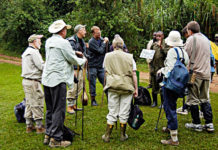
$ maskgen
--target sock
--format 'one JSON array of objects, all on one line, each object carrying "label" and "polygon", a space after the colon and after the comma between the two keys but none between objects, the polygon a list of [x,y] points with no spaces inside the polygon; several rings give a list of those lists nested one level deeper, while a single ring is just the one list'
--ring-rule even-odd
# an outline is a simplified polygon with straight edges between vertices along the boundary
[{"label": "sock", "polygon": [[177,130],[170,130],[170,134],[173,141],[174,142],[178,141],[178,139],[177,134],[178,134]]},{"label": "sock", "polygon": [[43,120],[39,119],[35,121],[36,123],[36,128],[41,128],[42,126],[42,121]]},{"label": "sock", "polygon": [[26,119],[26,123],[27,127],[32,127],[33,125],[33,123],[32,118],[24,118]]}]

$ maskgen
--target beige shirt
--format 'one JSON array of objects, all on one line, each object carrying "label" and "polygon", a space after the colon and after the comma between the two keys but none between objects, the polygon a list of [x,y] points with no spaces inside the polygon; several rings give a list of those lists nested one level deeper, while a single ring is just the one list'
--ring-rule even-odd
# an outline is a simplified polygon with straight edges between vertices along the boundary
[{"label": "beige shirt", "polygon": [[40,53],[39,54],[39,50],[32,47],[28,47],[24,52],[22,55],[22,72],[21,76],[24,78],[34,79],[41,80],[42,72],[44,66],[44,62]]},{"label": "beige shirt", "polygon": [[[196,72],[196,78],[198,78],[204,80],[210,80],[210,44],[209,40],[202,34],[200,33],[196,33],[194,34],[188,38],[185,45],[185,49],[188,54],[190,60],[191,58],[193,43],[193,36],[197,37],[196,38],[196,57],[195,55],[193,70],[195,74]],[[189,65],[190,67],[190,62]]]}]

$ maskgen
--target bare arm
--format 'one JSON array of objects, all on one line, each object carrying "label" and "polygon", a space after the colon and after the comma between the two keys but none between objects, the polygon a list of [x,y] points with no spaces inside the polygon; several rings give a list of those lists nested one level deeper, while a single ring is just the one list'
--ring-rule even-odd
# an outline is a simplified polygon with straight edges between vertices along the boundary
[{"label": "bare arm", "polygon": [[134,97],[137,97],[138,95],[138,87],[137,82],[136,71],[133,71],[133,75],[132,73],[133,79],[135,90],[133,94]]}]

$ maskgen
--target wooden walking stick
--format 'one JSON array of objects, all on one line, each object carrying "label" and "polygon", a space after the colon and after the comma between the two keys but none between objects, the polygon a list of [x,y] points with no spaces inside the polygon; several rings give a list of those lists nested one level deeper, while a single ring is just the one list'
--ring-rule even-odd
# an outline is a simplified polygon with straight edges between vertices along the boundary
[{"label": "wooden walking stick", "polygon": [[[77,78],[78,82],[77,83],[76,96],[76,108],[77,110],[77,104],[78,96],[78,92],[79,78],[79,74],[80,66],[77,66]],[[75,118],[75,127],[77,123],[77,112],[76,110]]]},{"label": "wooden walking stick", "polygon": [[83,135],[84,131],[84,106],[88,105],[88,97],[86,92],[85,83],[86,69],[86,67],[87,63],[86,63],[83,69],[83,87],[82,102],[82,141],[84,138],[84,133]]},{"label": "wooden walking stick", "polygon": [[[103,89],[101,101],[101,108],[103,106],[104,96],[104,88],[106,81],[106,72],[104,70],[104,78]],[[108,45],[109,43],[107,41],[106,46],[106,54],[108,51]]]}]

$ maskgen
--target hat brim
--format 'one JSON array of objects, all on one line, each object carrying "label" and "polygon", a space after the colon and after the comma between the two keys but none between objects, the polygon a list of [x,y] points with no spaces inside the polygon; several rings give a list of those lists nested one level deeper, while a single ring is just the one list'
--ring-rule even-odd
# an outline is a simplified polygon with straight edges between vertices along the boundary
[{"label": "hat brim", "polygon": [[71,25],[67,25],[61,26],[58,28],[54,28],[52,25],[50,26],[48,31],[51,33],[57,33],[63,29],[65,26],[66,28],[67,29],[71,29],[73,27]]},{"label": "hat brim", "polygon": [[173,42],[168,39],[170,38],[166,38],[165,41],[167,45],[172,46],[183,46],[184,44],[183,45],[183,40],[181,40],[177,42]]}]

